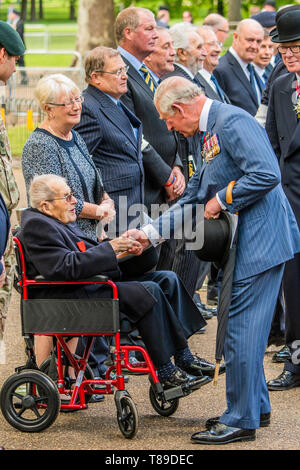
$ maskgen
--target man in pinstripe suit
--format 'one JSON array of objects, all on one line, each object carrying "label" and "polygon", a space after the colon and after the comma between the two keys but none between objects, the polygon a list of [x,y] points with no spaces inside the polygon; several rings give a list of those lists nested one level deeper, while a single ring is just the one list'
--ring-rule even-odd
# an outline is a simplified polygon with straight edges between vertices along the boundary
[{"label": "man in pinstripe suit", "polygon": [[[234,213],[239,212],[239,233],[231,303],[225,340],[224,353],[226,364],[226,385],[227,409],[221,417],[213,418],[207,422],[207,430],[192,435],[192,441],[201,444],[224,444],[235,441],[254,440],[256,428],[269,425],[270,419],[270,405],[263,367],[263,361],[274,310],[282,278],[285,262],[293,258],[300,249],[300,235],[296,220],[280,184],[280,172],[275,156],[264,129],[245,111],[236,107],[208,99],[198,87],[183,78],[175,77],[164,81],[156,91],[155,103],[162,119],[166,121],[167,127],[181,132],[187,137],[200,131],[205,132],[207,137],[202,149],[204,161],[202,168],[194,175],[181,199],[158,219],[142,230],[130,233],[146,246],[151,243],[157,244],[163,241],[162,235],[165,222],[170,221],[170,234],[175,233],[182,222],[182,209],[185,204],[203,204],[205,218],[217,218],[222,209]],[[234,181],[231,201],[226,197]]]}]

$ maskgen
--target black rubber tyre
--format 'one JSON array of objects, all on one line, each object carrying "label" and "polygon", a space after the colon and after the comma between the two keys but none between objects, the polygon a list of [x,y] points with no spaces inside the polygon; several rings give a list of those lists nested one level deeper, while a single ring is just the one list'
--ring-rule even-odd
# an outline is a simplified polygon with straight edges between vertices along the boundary
[{"label": "black rubber tyre", "polygon": [[[50,356],[40,365],[39,369],[44,373],[48,375],[49,370],[51,361],[51,356]],[[94,375],[91,367],[87,364],[85,371],[84,379],[82,380],[92,380],[94,379]],[[91,399],[94,396],[91,394],[85,394],[85,403],[89,403]],[[79,359],[79,356],[75,355],[73,356],[77,359]],[[78,395],[77,400],[78,403],[80,400]],[[67,387],[67,384],[64,385]]]},{"label": "black rubber tyre", "polygon": [[19,373],[16,373],[9,377],[4,383],[1,390],[0,403],[2,413],[6,420],[15,428],[24,432],[40,432],[49,427],[56,419],[60,409],[60,397],[55,383],[45,374],[39,371],[27,369]]},{"label": "black rubber tyre", "polygon": [[138,428],[138,415],[136,407],[134,403],[131,398],[132,397],[127,396],[123,396],[120,398],[121,410],[122,408],[122,413],[117,412],[117,419],[119,428],[124,437],[128,439],[132,439],[136,435]]},{"label": "black rubber tyre", "polygon": [[166,417],[170,416],[176,412],[178,408],[179,404],[179,398],[176,398],[172,400],[168,401],[164,401],[163,399],[159,399],[153,390],[153,389],[150,385],[149,392],[149,396],[151,404],[157,413],[162,416]]}]

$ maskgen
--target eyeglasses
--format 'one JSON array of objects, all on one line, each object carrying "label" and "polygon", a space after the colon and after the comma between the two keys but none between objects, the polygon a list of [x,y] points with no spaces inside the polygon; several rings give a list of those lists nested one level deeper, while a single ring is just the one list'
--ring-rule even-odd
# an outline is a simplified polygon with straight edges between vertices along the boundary
[{"label": "eyeglasses", "polygon": [[218,30],[218,31],[228,34],[229,34],[230,31],[229,30],[219,29]]},{"label": "eyeglasses", "polygon": [[70,203],[75,196],[72,192],[62,197],[58,198],[56,198],[45,200],[47,202],[51,202],[57,200],[64,200],[68,203]]},{"label": "eyeglasses", "polygon": [[47,104],[55,106],[70,107],[72,107],[76,102],[76,104],[80,104],[84,101],[84,97],[82,96],[80,96],[75,98],[64,102],[65,103],[57,103],[49,102],[45,104]]},{"label": "eyeglasses", "polygon": [[293,53],[296,54],[300,52],[300,45],[295,45],[293,46],[278,46],[278,48],[277,48],[280,53],[284,55],[285,54],[287,53],[288,49]]},{"label": "eyeglasses", "polygon": [[119,78],[120,77],[124,74],[127,74],[129,67],[130,66],[125,66],[121,68],[114,72],[110,72],[102,70],[95,70],[94,73],[105,73],[115,75]]}]

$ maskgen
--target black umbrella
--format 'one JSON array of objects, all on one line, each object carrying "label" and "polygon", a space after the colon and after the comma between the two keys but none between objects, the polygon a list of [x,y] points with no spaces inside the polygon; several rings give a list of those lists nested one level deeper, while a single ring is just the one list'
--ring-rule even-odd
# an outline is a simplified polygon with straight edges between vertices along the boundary
[{"label": "black umbrella", "polygon": [[223,354],[225,338],[227,327],[232,294],[232,285],[236,254],[238,230],[237,231],[238,219],[238,215],[227,213],[227,217],[229,218],[231,229],[231,241],[226,260],[222,268],[223,272],[223,275],[219,300],[218,305],[218,323],[216,339],[216,349],[215,354],[216,364],[213,384],[217,386],[217,380],[219,372],[219,369]]}]

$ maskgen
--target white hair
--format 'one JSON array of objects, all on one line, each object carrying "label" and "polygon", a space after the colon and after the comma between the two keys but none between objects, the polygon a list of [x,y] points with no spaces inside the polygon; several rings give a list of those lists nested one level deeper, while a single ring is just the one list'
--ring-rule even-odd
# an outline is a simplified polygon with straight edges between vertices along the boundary
[{"label": "white hair", "polygon": [[172,106],[175,103],[179,103],[188,104],[192,102],[196,97],[204,94],[203,90],[198,86],[191,81],[182,77],[174,76],[163,80],[156,90],[154,98],[154,104],[159,107],[160,111],[165,114],[169,115],[173,115],[175,112]]},{"label": "white hair", "polygon": [[51,174],[45,174],[43,175],[38,175],[33,178],[30,185],[29,193],[30,204],[32,208],[40,209],[39,208],[42,202],[46,200],[50,200],[56,197],[56,191],[52,188],[52,184],[55,183],[67,184],[66,180],[62,177],[57,175]]},{"label": "white hair", "polygon": [[42,109],[44,109],[45,104],[50,103],[56,102],[61,92],[64,92],[68,97],[72,94],[80,94],[80,91],[78,87],[71,79],[66,76],[62,74],[53,74],[44,77],[40,79],[37,85],[34,93],[35,97],[39,104]]},{"label": "white hair", "polygon": [[190,23],[182,22],[183,23],[178,23],[173,26],[169,29],[169,32],[172,38],[173,46],[175,50],[179,49],[188,49],[189,45],[189,40],[188,33],[192,32],[196,32],[196,27]]}]

